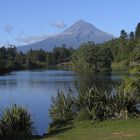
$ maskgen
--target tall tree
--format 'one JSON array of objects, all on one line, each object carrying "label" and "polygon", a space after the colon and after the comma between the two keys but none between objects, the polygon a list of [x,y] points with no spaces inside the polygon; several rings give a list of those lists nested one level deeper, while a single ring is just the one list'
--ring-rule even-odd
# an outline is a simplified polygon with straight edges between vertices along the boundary
[{"label": "tall tree", "polygon": [[122,39],[126,39],[127,38],[127,34],[125,30],[123,30],[125,29],[121,30],[121,35],[120,36]]},{"label": "tall tree", "polygon": [[133,31],[131,31],[129,35],[130,39],[134,39],[135,36]]},{"label": "tall tree", "polygon": [[136,38],[140,38],[140,23],[138,23],[136,29],[135,34]]}]

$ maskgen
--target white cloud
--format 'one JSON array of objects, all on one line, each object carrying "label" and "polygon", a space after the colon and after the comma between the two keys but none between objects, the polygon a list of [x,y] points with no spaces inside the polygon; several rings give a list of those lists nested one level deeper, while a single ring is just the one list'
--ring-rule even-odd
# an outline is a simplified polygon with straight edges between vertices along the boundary
[{"label": "white cloud", "polygon": [[16,39],[16,41],[21,42],[19,43],[29,44],[37,42],[45,39],[49,37],[46,35],[39,35],[41,36],[37,36],[23,37],[25,38],[21,37]]},{"label": "white cloud", "polygon": [[15,28],[14,26],[9,24],[8,26],[8,24],[4,26],[4,30],[7,34],[11,34],[12,32]]},{"label": "white cloud", "polygon": [[50,22],[49,25],[59,29],[63,29],[67,26],[64,21],[52,21],[54,22]]}]

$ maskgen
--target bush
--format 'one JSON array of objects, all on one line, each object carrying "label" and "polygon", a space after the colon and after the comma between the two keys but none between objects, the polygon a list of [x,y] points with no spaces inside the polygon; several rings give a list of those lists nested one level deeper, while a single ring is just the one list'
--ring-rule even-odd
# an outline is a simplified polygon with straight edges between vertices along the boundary
[{"label": "bush", "polygon": [[65,94],[62,92],[58,92],[58,93],[57,97],[53,97],[52,99],[53,103],[50,110],[50,114],[52,118],[54,123],[57,122],[70,121],[68,120],[76,118],[79,120],[90,120],[93,122],[97,120],[98,121],[102,121],[112,119],[124,119],[140,117],[140,113],[138,110],[137,105],[139,105],[140,101],[139,94],[138,94],[140,90],[139,82],[139,78],[131,80],[129,80],[125,81],[118,89],[112,89],[112,91],[107,91],[109,90],[99,92],[99,90],[94,86],[86,91],[86,92],[81,93],[80,91],[76,97],[74,94],[71,90]]},{"label": "bush", "polygon": [[130,93],[130,92],[135,94],[137,97],[138,98],[139,98],[140,88],[140,77],[136,77],[132,78],[133,77],[129,78],[125,78],[124,81],[120,87],[122,91],[123,92]]},{"label": "bush", "polygon": [[130,69],[127,71],[131,74],[139,74],[140,72],[140,66],[136,66],[136,67]]},{"label": "bush", "polygon": [[95,87],[97,86],[93,86],[93,87],[89,89],[84,93],[80,93],[78,97],[79,108],[79,112],[78,114],[81,119],[82,119],[83,116],[83,119],[87,118],[93,121],[96,120],[105,120],[109,118],[111,113],[109,99],[110,101],[111,96],[112,95],[108,93],[110,92],[99,92],[97,88]]},{"label": "bush", "polygon": [[26,139],[30,138],[33,134],[34,133],[36,132],[34,127],[33,126],[32,116],[28,112],[26,108],[20,107],[16,105],[13,105],[12,108],[8,108],[3,111],[1,115],[0,122],[0,136],[2,139],[9,140],[9,139],[16,140]]},{"label": "bush", "polygon": [[111,119],[124,119],[140,117],[140,113],[138,110],[137,106],[140,102],[140,98],[138,92],[139,94],[140,89],[139,82],[139,78],[136,79],[126,80],[125,81],[118,89],[112,89],[112,91],[111,92],[107,90],[102,92],[98,92],[100,91],[94,86],[86,91],[85,93],[79,93],[77,101],[78,107],[79,112],[77,113],[78,115],[78,119],[82,120],[86,120],[88,119],[93,121],[97,120],[101,121]]},{"label": "bush", "polygon": [[125,92],[124,89],[119,89],[119,90],[114,92],[110,103],[112,112],[112,118],[115,119],[125,119],[127,120],[129,118],[134,118],[139,117],[140,113],[137,108],[137,105],[139,102],[136,94],[132,92]]},{"label": "bush", "polygon": [[56,121],[60,122],[58,121],[64,121],[69,120],[73,118],[74,118],[74,117],[76,113],[76,100],[73,92],[70,88],[67,93],[61,92],[63,91],[58,91],[58,95],[56,97],[52,97],[52,104],[49,111],[50,113],[50,115],[54,122]]}]

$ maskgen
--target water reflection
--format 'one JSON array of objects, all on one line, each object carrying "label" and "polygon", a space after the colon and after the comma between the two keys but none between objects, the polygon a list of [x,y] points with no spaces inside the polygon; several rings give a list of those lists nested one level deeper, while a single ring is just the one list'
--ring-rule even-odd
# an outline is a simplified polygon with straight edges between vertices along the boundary
[{"label": "water reflection", "polygon": [[5,86],[5,88],[9,85],[11,85],[11,87],[15,87],[17,85],[17,81],[15,80],[10,79],[12,80],[6,80],[2,79],[1,81],[0,79],[0,88],[4,86]]},{"label": "water reflection", "polygon": [[116,88],[117,87],[121,84],[123,77],[124,76],[128,76],[128,74],[116,73],[80,73],[82,74],[77,74],[79,75],[75,82],[75,86],[79,89],[80,92],[82,92],[86,90],[88,89],[86,88],[91,88],[94,84],[99,90],[103,91],[107,90],[105,89],[112,90],[112,88]]}]

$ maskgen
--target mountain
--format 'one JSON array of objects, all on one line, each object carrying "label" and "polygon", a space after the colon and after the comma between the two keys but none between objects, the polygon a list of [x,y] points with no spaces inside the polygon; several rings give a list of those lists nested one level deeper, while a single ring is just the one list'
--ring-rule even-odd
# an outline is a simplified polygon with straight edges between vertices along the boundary
[{"label": "mountain", "polygon": [[99,29],[93,25],[89,23],[84,21],[85,20],[80,20],[78,21],[67,29],[60,33],[60,34],[53,36],[49,37],[44,40],[31,44],[19,47],[20,50],[24,52],[28,52],[26,51],[32,48],[33,50],[42,49],[49,51],[51,51],[54,47],[58,47],[62,45],[62,44],[66,44],[69,47],[77,48],[83,43],[89,42],[89,41],[93,42],[97,44],[99,44],[112,39],[114,36],[110,34],[104,32]]}]

